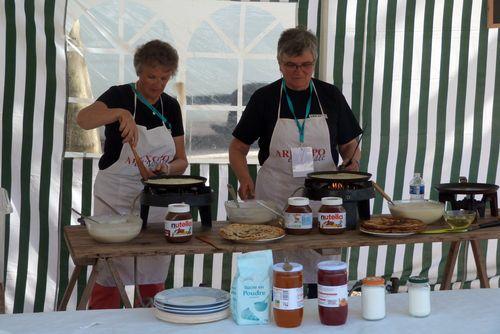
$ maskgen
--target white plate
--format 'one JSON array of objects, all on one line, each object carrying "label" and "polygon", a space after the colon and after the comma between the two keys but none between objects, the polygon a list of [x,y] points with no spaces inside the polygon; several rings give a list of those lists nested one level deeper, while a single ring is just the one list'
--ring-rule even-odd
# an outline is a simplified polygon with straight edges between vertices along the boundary
[{"label": "white plate", "polygon": [[229,308],[229,304],[223,305],[225,306],[215,308],[207,309],[173,309],[156,304],[154,304],[155,308],[156,308],[161,311],[174,314],[196,315],[206,314],[210,314],[219,312]]},{"label": "white plate", "polygon": [[209,314],[197,315],[188,315],[174,314],[166,312],[161,311],[153,307],[153,312],[156,317],[161,320],[174,323],[191,324],[204,323],[217,321],[222,320],[228,317],[230,313],[229,308],[223,310],[219,312]]},{"label": "white plate", "polygon": [[386,237],[403,237],[412,235],[418,233],[416,232],[400,232],[392,233],[386,232],[388,233],[383,232],[379,232],[366,230],[362,228],[359,229],[359,230],[364,233],[365,233],[377,236]]},{"label": "white plate", "polygon": [[229,300],[226,302],[214,305],[210,305],[205,307],[178,307],[167,304],[162,303],[158,301],[154,301],[154,305],[160,307],[158,308],[162,308],[169,309],[175,311],[194,311],[209,310],[221,308],[229,305]]},{"label": "white plate", "polygon": [[170,289],[162,291],[156,294],[154,298],[155,302],[157,302],[168,307],[182,308],[186,308],[190,309],[195,308],[217,307],[228,302],[230,298],[230,294],[223,290],[204,287],[181,287],[183,288]]}]

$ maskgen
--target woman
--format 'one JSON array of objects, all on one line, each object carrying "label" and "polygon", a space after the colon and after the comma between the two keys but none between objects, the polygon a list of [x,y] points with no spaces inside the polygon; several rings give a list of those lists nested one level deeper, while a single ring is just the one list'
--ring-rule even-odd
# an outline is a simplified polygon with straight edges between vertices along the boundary
[{"label": "woman", "polygon": [[[91,129],[105,125],[105,136],[104,153],[99,162],[99,169],[94,186],[94,215],[114,213],[102,202],[104,201],[123,214],[128,214],[132,203],[143,187],[140,181],[141,177],[130,146],[135,147],[143,162],[150,170],[150,175],[160,172],[170,175],[182,174],[188,165],[184,145],[184,133],[180,107],[176,100],[163,92],[167,83],[177,70],[178,64],[178,53],[170,44],[157,40],[153,40],[139,47],[134,56],[134,65],[138,78],[137,82],[111,87],[92,104],[78,112],[77,121],[83,129]],[[137,258],[137,282],[144,301],[163,289],[171,257],[164,256]],[[102,266],[89,303],[89,309],[120,308],[120,296],[108,268]],[[132,257],[113,261],[124,284],[134,284]],[[147,222],[162,222],[167,211],[163,208],[151,208]]]},{"label": "woman", "polygon": [[[277,57],[282,78],[258,90],[253,94],[234,131],[229,150],[230,163],[240,183],[239,194],[242,199],[255,198],[274,201],[282,208],[286,207],[287,199],[295,190],[304,185],[304,177],[308,172],[335,170],[338,163],[338,151],[344,161],[354,157],[346,166],[346,170],[358,170],[361,153],[356,147],[356,139],[362,131],[343,95],[336,87],[325,82],[312,78],[317,58],[317,40],[313,34],[303,28],[293,28],[283,31],[278,42]],[[301,250],[296,252],[287,252],[287,256],[290,261],[295,260],[305,265],[304,270],[305,282],[315,282],[315,265],[320,256],[312,251]],[[255,187],[248,170],[246,157],[252,143],[258,139],[259,151],[258,156],[261,167],[258,173]],[[283,252],[275,252],[275,261],[282,260]]]}]

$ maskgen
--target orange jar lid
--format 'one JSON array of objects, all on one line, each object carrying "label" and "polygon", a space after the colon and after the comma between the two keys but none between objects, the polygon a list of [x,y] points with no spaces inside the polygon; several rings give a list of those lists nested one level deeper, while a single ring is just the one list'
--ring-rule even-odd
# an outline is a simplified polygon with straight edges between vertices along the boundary
[{"label": "orange jar lid", "polygon": [[374,276],[370,276],[363,279],[362,282],[363,285],[371,286],[375,286],[384,285],[385,283],[385,281],[383,277]]}]

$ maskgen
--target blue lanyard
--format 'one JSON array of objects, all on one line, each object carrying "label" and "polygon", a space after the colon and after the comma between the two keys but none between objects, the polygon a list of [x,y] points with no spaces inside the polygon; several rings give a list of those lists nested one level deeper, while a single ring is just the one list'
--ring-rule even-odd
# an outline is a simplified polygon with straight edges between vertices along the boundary
[{"label": "blue lanyard", "polygon": [[172,129],[171,125],[165,116],[161,113],[152,105],[146,99],[135,87],[135,84],[131,83],[129,84],[135,94],[139,100],[149,108],[153,113],[155,115],[162,120],[162,122],[166,124],[168,129]]},{"label": "blue lanyard", "polygon": [[291,112],[294,117],[295,122],[299,131],[299,137],[300,143],[304,143],[305,123],[307,118],[308,118],[310,111],[311,107],[312,93],[313,88],[311,83],[310,81],[309,88],[310,94],[306,106],[306,110],[304,119],[301,125],[297,118],[295,113],[293,104],[287,92],[285,82],[283,78],[282,81],[282,89],[284,90],[288,105],[289,108]]}]

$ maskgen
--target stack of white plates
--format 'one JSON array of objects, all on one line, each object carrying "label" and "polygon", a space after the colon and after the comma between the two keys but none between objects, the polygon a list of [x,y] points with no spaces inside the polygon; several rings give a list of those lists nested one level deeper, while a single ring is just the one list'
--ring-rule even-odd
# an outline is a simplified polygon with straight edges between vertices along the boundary
[{"label": "stack of white plates", "polygon": [[230,294],[222,290],[203,287],[184,287],[182,288],[170,289],[157,293],[154,298],[155,316],[162,320],[178,323],[196,323],[209,322],[224,319],[229,315]]}]

